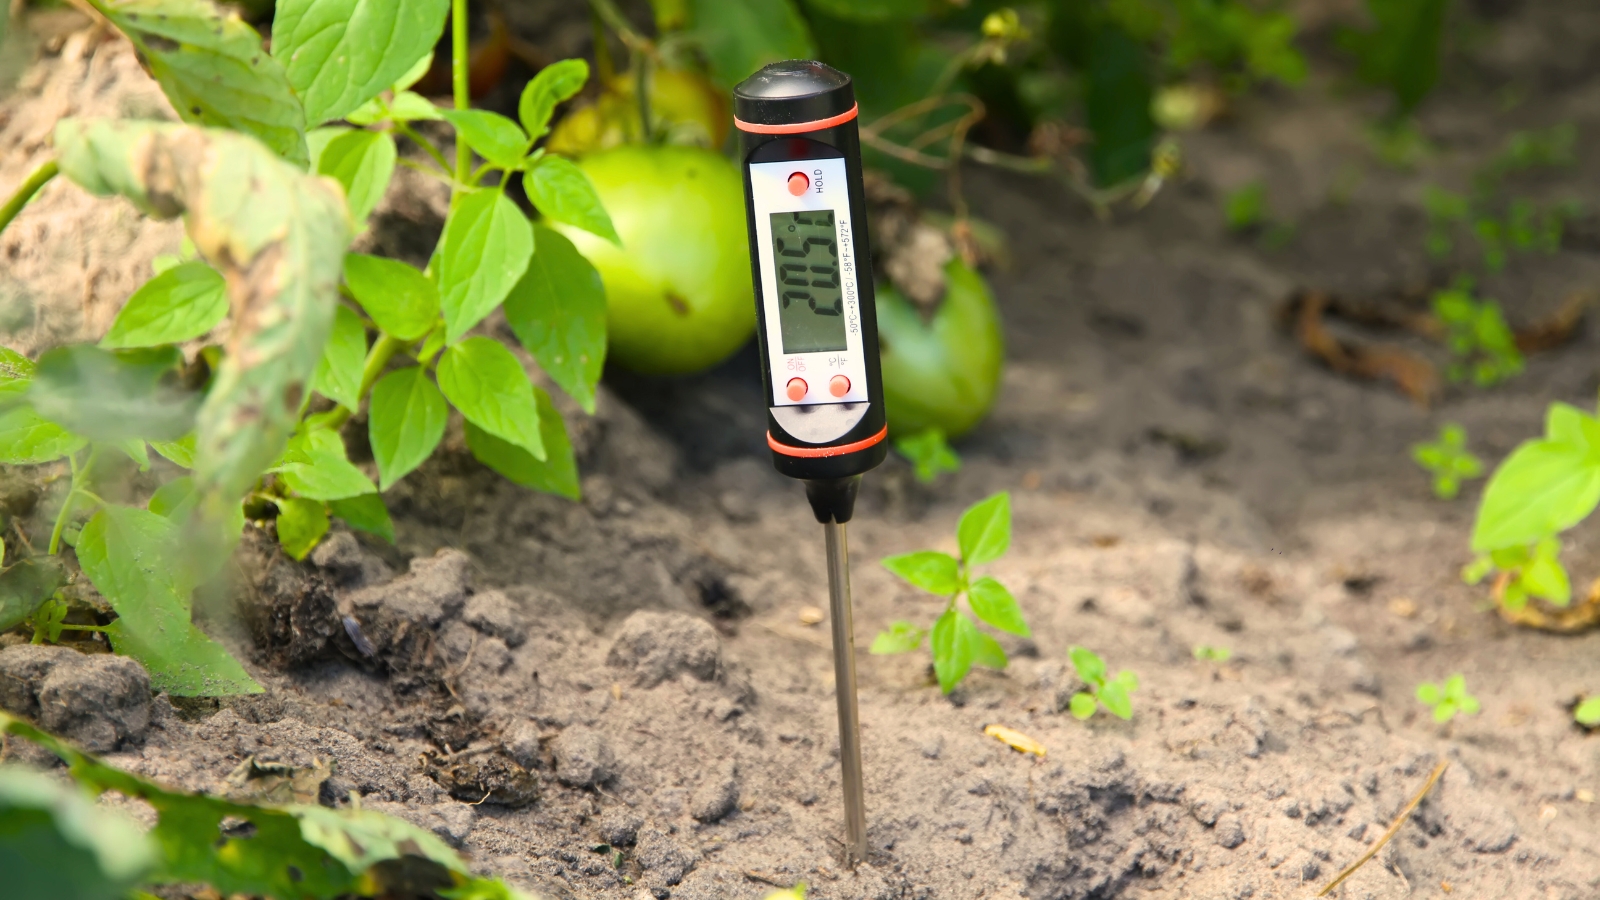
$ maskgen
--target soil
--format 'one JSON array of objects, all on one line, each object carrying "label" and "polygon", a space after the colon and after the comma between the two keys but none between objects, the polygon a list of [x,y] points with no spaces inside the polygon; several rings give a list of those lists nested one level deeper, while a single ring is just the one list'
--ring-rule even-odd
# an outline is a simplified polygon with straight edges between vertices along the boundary
[{"label": "soil", "polygon": [[[1382,107],[1319,63],[1307,88],[1245,99],[1227,122],[1182,138],[1188,171],[1146,210],[1102,221],[1063,188],[979,169],[966,174],[973,209],[1009,235],[1011,268],[990,273],[1009,339],[1006,383],[993,415],[959,446],[963,470],[927,488],[896,458],[868,476],[851,530],[858,642],[895,619],[931,620],[939,602],[894,581],[875,561],[913,548],[953,548],[954,523],[964,506],[998,489],[1013,492],[1014,547],[988,570],[1020,598],[1035,637],[1003,640],[1014,663],[940,696],[924,658],[859,656],[871,860],[845,868],[827,624],[803,624],[802,609],[827,606],[822,542],[798,489],[767,464],[753,351],[701,376],[662,381],[609,372],[593,419],[567,409],[584,476],[581,504],[513,488],[472,461],[455,431],[441,454],[394,489],[395,548],[338,532],[304,565],[275,556],[264,533],[246,542],[233,617],[213,607],[205,625],[233,645],[268,692],[214,703],[155,698],[147,713],[119,706],[116,728],[72,725],[115,748],[111,761],[185,787],[224,791],[241,762],[337,765],[319,792],[325,803],[375,805],[433,828],[489,870],[551,898],[742,898],[804,881],[818,898],[1305,898],[1366,850],[1441,760],[1449,770],[1393,841],[1339,890],[1342,897],[1592,898],[1600,895],[1600,738],[1572,724],[1570,703],[1600,689],[1600,635],[1554,636],[1506,625],[1459,576],[1480,481],[1452,503],[1435,500],[1407,448],[1460,421],[1479,455],[1494,461],[1537,430],[1548,400],[1592,405],[1597,385],[1593,326],[1495,390],[1451,387],[1427,410],[1382,383],[1349,381],[1311,360],[1274,319],[1296,288],[1372,297],[1450,280],[1423,252],[1422,186],[1461,186],[1512,130],[1572,121],[1579,129],[1576,166],[1516,183],[1530,197],[1587,199],[1600,184],[1600,112],[1600,10],[1560,0],[1501,3],[1418,121],[1436,150],[1410,171],[1378,162],[1365,131]],[[178,234],[57,182],[0,239],[11,343],[27,350],[94,333]],[[161,107],[123,45],[70,34],[43,55],[0,109],[0,190],[43,158],[54,115]],[[1556,257],[1523,256],[1482,285],[1514,323],[1536,321],[1600,275],[1593,223],[1579,222]],[[1077,686],[1065,653],[1081,644],[1140,676],[1133,719],[1076,721],[1063,708]],[[437,230],[437,204],[401,180],[370,239],[403,253]],[[1295,231],[1277,250],[1225,229],[1222,197],[1257,178],[1267,183],[1272,217]],[[1439,727],[1413,697],[1415,685],[1460,672],[1483,712]],[[1587,526],[1570,534],[1563,558],[1580,583],[1600,572],[1600,544]],[[982,732],[991,723],[1019,730],[1048,748],[1043,758],[1018,753]],[[1232,648],[1226,664],[1195,662],[1197,644]],[[104,692],[93,676],[38,675]],[[14,702],[45,704],[42,686]]]}]

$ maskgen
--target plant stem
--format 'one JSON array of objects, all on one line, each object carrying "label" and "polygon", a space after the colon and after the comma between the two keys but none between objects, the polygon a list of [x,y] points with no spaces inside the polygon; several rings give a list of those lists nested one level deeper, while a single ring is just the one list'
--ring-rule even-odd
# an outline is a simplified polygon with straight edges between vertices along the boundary
[{"label": "plant stem", "polygon": [[100,452],[100,446],[96,445],[91,449],[83,466],[79,468],[75,456],[68,456],[72,472],[68,494],[55,520],[47,552],[51,555],[56,555],[59,551],[62,536],[78,496],[83,495],[90,497],[103,504],[104,502],[84,488],[79,488],[79,478],[92,470]]},{"label": "plant stem", "polygon": [[394,121],[394,129],[411,140],[424,150],[439,166],[442,171],[447,174],[451,172],[451,168],[445,157],[432,143],[417,132],[406,122]]},{"label": "plant stem", "polygon": [[[454,103],[457,110],[469,109],[471,101],[469,86],[469,31],[466,0],[452,0],[452,71]],[[456,161],[455,174],[458,181],[464,184],[470,173],[471,151],[458,131],[456,137]]]},{"label": "plant stem", "polygon": [[27,203],[40,189],[58,174],[59,168],[57,160],[50,160],[42,165],[31,174],[11,197],[0,208],[0,231],[4,230]]},{"label": "plant stem", "polygon": [[[409,346],[409,342],[394,337],[380,331],[380,337],[371,350],[364,365],[361,383],[358,392],[358,398],[366,396],[394,355]],[[349,420],[356,411],[340,406],[327,421],[330,427],[336,430]]]}]

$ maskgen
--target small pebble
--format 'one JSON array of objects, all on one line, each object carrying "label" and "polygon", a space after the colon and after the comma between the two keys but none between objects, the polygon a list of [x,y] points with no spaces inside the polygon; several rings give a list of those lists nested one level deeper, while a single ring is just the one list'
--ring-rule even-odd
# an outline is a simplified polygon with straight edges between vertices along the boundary
[{"label": "small pebble", "polygon": [[821,608],[813,606],[805,606],[800,609],[798,616],[800,621],[804,624],[810,626],[821,623],[825,618],[825,613]]}]

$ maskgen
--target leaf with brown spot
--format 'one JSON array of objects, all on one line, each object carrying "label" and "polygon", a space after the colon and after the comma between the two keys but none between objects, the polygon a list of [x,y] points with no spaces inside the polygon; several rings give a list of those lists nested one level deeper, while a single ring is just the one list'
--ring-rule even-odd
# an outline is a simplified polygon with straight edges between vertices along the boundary
[{"label": "leaf with brown spot", "polygon": [[209,0],[90,0],[91,4],[131,40],[145,69],[156,79],[182,120],[194,124],[226,128],[256,136],[283,158],[302,166],[307,164],[304,111],[281,64],[263,50],[260,35],[235,12],[226,12]]},{"label": "leaf with brown spot", "polygon": [[344,253],[351,237],[342,193],[332,181],[308,175],[280,159],[253,138],[233,132],[166,124],[66,119],[58,124],[55,136],[62,173],[94,194],[120,194],[157,219],[183,215],[189,236],[201,254],[227,281],[233,325],[226,343],[226,353],[199,413],[194,471],[202,514],[194,520],[202,537],[206,522],[224,522],[240,497],[279,454],[296,425],[299,401],[321,358],[335,312]]}]

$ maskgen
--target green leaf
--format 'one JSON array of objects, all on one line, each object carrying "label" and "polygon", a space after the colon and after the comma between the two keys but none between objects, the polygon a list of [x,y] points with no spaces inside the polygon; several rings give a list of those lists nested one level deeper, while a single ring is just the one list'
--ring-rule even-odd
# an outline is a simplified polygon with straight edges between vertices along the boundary
[{"label": "green leaf", "polygon": [[11,349],[0,345],[0,398],[6,398],[15,395],[20,395],[25,392],[35,371],[35,365],[33,361]]},{"label": "green leaf", "polygon": [[1419,701],[1430,706],[1436,705],[1444,699],[1444,695],[1438,685],[1430,682],[1425,682],[1418,685],[1416,692],[1416,696]]},{"label": "green leaf", "polygon": [[620,247],[621,240],[591,181],[583,170],[563,157],[547,155],[542,157],[524,174],[523,183],[528,197],[543,215],[552,220],[577,227],[607,240]]},{"label": "green leaf", "polygon": [[460,857],[433,833],[401,820],[370,810],[336,810],[308,804],[292,806],[291,810],[300,822],[300,833],[307,843],[325,851],[351,872],[364,872],[380,862],[406,856],[425,859],[447,870],[466,875],[467,869]]},{"label": "green leaf", "polygon": [[379,494],[374,493],[354,497],[330,501],[330,510],[333,515],[343,520],[352,528],[378,536],[392,545],[396,540],[392,520]]},{"label": "green leaf", "polygon": [[388,188],[397,161],[397,151],[393,136],[388,132],[353,130],[333,138],[327,143],[316,162],[316,173],[334,178],[343,186],[351,219],[360,227],[380,202]]},{"label": "green leaf", "polygon": [[120,450],[136,464],[141,472],[148,471],[150,466],[150,462],[146,446],[146,442],[138,438],[129,438],[112,442],[113,446]]},{"label": "green leaf", "polygon": [[281,65],[263,50],[259,34],[235,13],[225,13],[209,0],[99,0],[94,6],[131,40],[145,69],[156,79],[182,121],[241,132],[255,137],[288,162],[303,166],[309,161],[305,140],[306,115]]},{"label": "green leaf", "polygon": [[194,468],[195,436],[192,432],[175,441],[159,441],[151,442],[151,446],[159,455],[184,468]]},{"label": "green leaf", "polygon": [[182,360],[176,349],[108,351],[89,345],[71,345],[46,352],[40,359],[28,397],[40,415],[87,439],[110,442],[134,437],[152,440],[173,440],[192,430],[201,396],[182,389],[177,382],[177,363]]},{"label": "green leaf", "polygon": [[948,694],[969,672],[974,660],[977,631],[970,618],[958,610],[952,608],[946,610],[935,623],[931,635],[931,649],[937,678],[943,693]]},{"label": "green leaf", "polygon": [[546,391],[535,387],[534,391],[538,403],[541,438],[546,452],[546,461],[537,460],[523,448],[500,439],[468,422],[466,426],[466,437],[469,448],[477,459],[517,484],[574,500],[580,499],[580,485],[575,455],[562,420]]},{"label": "green leaf", "polygon": [[1100,689],[1097,696],[1100,703],[1112,714],[1124,720],[1130,720],[1132,716],[1132,706],[1127,687],[1119,681],[1107,682]]},{"label": "green leaf", "polygon": [[1106,668],[1102,658],[1085,648],[1074,646],[1069,649],[1069,656],[1080,678],[1091,686],[1097,687],[1105,682],[1106,674]]},{"label": "green leaf", "polygon": [[165,483],[153,493],[146,505],[149,511],[170,520],[177,521],[187,514],[193,507],[196,499],[193,480],[191,476],[182,476]]},{"label": "green leaf", "polygon": [[1594,696],[1586,699],[1577,706],[1574,711],[1574,718],[1576,722],[1587,727],[1600,726],[1600,696]]},{"label": "green leaf", "polygon": [[873,655],[892,655],[914,651],[920,646],[927,633],[923,630],[904,620],[891,623],[889,628],[876,636],[869,651]]},{"label": "green leaf", "polygon": [[1145,45],[1118,23],[1093,13],[1095,7],[1089,4],[1057,4],[1050,38],[1071,66],[1083,74],[1084,116],[1093,138],[1087,153],[1096,186],[1110,187],[1140,176],[1149,166],[1158,131],[1151,112],[1154,89],[1150,56]]},{"label": "green leaf", "polygon": [[437,368],[438,386],[448,400],[471,423],[483,430],[523,448],[537,459],[543,460],[546,455],[539,429],[539,412],[528,376],[511,351],[490,337],[470,337],[445,349]]},{"label": "green leaf", "polygon": [[443,111],[434,103],[421,95],[411,91],[398,91],[389,106],[389,117],[397,121],[441,120]]},{"label": "green leaf", "polygon": [[154,512],[110,504],[99,511],[84,527],[75,548],[81,568],[119,616],[106,631],[115,651],[138,660],[150,673],[152,689],[180,696],[215,696],[263,691],[230,654],[191,624],[189,598],[197,568],[179,552],[172,523]]},{"label": "green leaf", "polygon": [[1079,720],[1086,720],[1092,717],[1096,711],[1097,707],[1094,696],[1087,692],[1080,692],[1072,696],[1069,707],[1072,715]]},{"label": "green leaf", "polygon": [[926,14],[929,10],[929,3],[924,0],[806,0],[808,6],[827,15],[843,20],[859,22],[877,22],[910,19]]},{"label": "green leaf", "polygon": [[522,126],[534,142],[547,133],[550,120],[556,106],[576,95],[589,79],[589,67],[586,60],[578,58],[558,61],[541,69],[526,85],[520,99],[518,111]]},{"label": "green leaf", "polygon": [[1568,574],[1558,559],[1559,543],[1555,538],[1547,538],[1542,541],[1528,566],[1521,570],[1519,580],[1522,588],[1530,595],[1544,599],[1559,607],[1566,607],[1571,599],[1571,588]]},{"label": "green leaf", "polygon": [[45,600],[49,599],[67,580],[66,568],[57,556],[40,556],[21,560],[0,571],[0,632],[5,632],[28,620]]},{"label": "green leaf", "polygon": [[1506,547],[1531,544],[1574,525],[1590,514],[1600,500],[1600,458],[1572,444],[1545,440],[1524,442],[1506,459],[1490,478],[1481,501],[1471,543],[1473,551],[1480,553]]},{"label": "green leaf", "polygon": [[998,629],[1023,637],[1030,637],[1031,633],[1024,619],[1018,603],[1004,586],[991,577],[982,577],[968,588],[968,599],[974,613],[981,620]]},{"label": "green leaf", "polygon": [[174,266],[144,284],[129,299],[98,346],[107,350],[185,342],[206,334],[223,321],[229,310],[226,282],[218,272],[204,262],[196,260]]},{"label": "green leaf", "polygon": [[1002,671],[1008,665],[1008,658],[998,641],[991,636],[980,631],[973,630],[973,656],[975,664]]},{"label": "green leaf", "polygon": [[1343,45],[1358,56],[1360,77],[1371,83],[1388,88],[1395,96],[1400,114],[1408,114],[1415,109],[1431,90],[1438,78],[1440,51],[1448,0],[1368,0],[1367,7],[1377,28],[1365,33],[1347,32],[1341,36]]},{"label": "green leaf", "polygon": [[30,407],[22,406],[0,413],[0,463],[16,465],[50,462],[76,452],[88,442],[43,418]]},{"label": "green leaf", "polygon": [[309,432],[302,443],[302,448],[310,463],[293,462],[284,466],[280,474],[286,484],[300,497],[321,501],[340,500],[376,493],[377,489],[362,471],[347,460],[345,445],[337,433],[323,428]]},{"label": "green leaf", "polygon": [[324,126],[309,129],[306,136],[309,160],[308,171],[317,171],[321,156],[327,146],[335,137],[351,133],[353,129],[347,126]]},{"label": "green leaf", "polygon": [[531,141],[516,122],[504,116],[486,110],[470,109],[441,109],[439,114],[453,125],[460,139],[487,161],[502,168],[513,169],[520,165],[531,146]]},{"label": "green leaf", "polygon": [[347,409],[354,410],[359,408],[361,384],[367,350],[366,332],[359,316],[345,306],[341,306],[336,310],[334,323],[313,381],[314,389]]},{"label": "green leaf", "polygon": [[303,560],[328,531],[330,526],[326,504],[320,501],[295,497],[274,501],[280,510],[275,523],[280,545],[288,555],[297,560]]},{"label": "green leaf", "polygon": [[4,820],[4,840],[0,840],[0,871],[5,871],[7,900],[121,900],[154,866],[157,854],[141,828],[123,813],[94,803],[91,797],[76,786],[48,776],[21,764],[0,765],[0,820]]},{"label": "green leaf", "polygon": [[430,54],[442,33],[449,0],[277,0],[272,33],[274,55],[283,60],[289,82],[304,101],[307,121],[316,124],[340,118],[378,94],[410,71],[420,58]]},{"label": "green leaf", "polygon": [[766,0],[754,3],[743,0],[688,0],[693,27],[685,34],[700,46],[709,64],[713,78],[725,87],[731,87],[769,63],[794,59],[816,59],[817,52],[805,22],[791,0]]},{"label": "green leaf", "polygon": [[894,448],[912,463],[917,480],[925,484],[932,483],[940,473],[959,471],[961,464],[960,458],[948,445],[944,432],[935,426],[913,435],[896,439]]},{"label": "green leaf", "polygon": [[413,366],[388,373],[373,386],[369,407],[369,439],[379,471],[381,488],[386,490],[428,458],[443,436],[449,412],[445,400],[421,367]]},{"label": "green leaf", "polygon": [[918,551],[911,553],[888,557],[882,560],[883,566],[909,583],[932,593],[944,596],[951,596],[960,588],[959,562],[954,558],[939,551]]},{"label": "green leaf", "polygon": [[423,78],[431,68],[434,58],[434,51],[430,50],[422,56],[404,73],[391,85],[391,90],[397,94],[404,92]]},{"label": "green leaf", "polygon": [[968,508],[963,514],[958,525],[957,533],[962,559],[968,567],[984,564],[997,559],[1005,553],[1009,546],[1011,535],[1011,516],[1010,497],[1008,492],[1000,492]]},{"label": "green leaf", "polygon": [[166,219],[182,213],[198,252],[229,280],[234,319],[227,354],[216,367],[196,424],[195,477],[201,497],[191,542],[202,545],[218,535],[237,510],[238,500],[277,456],[298,423],[300,407],[321,356],[338,301],[338,280],[349,235],[347,212],[338,188],[272,156],[256,141],[243,135],[171,125],[123,121],[80,122],[66,119],[56,125],[55,144],[63,173],[94,194],[122,194],[147,214]]},{"label": "green leaf", "polygon": [[404,341],[414,341],[426,335],[437,319],[440,307],[439,289],[428,278],[411,266],[396,260],[361,254],[348,254],[344,262],[344,277],[347,286],[366,312],[385,333]]},{"label": "green leaf", "polygon": [[1118,673],[1112,681],[1119,685],[1126,691],[1130,693],[1138,689],[1139,685],[1139,680],[1136,674],[1131,671],[1125,670]]},{"label": "green leaf", "polygon": [[447,340],[453,343],[501,303],[525,271],[535,248],[532,227],[518,207],[497,190],[485,189],[462,195],[447,219],[435,264],[435,272],[447,329]]},{"label": "green leaf", "polygon": [[1455,701],[1447,698],[1435,705],[1432,711],[1432,718],[1437,723],[1442,723],[1447,722],[1454,718],[1457,712],[1457,705]]},{"label": "green leaf", "polygon": [[596,269],[563,234],[541,225],[534,226],[538,251],[504,302],[504,316],[515,334],[549,376],[591,416],[595,411],[595,389],[603,369],[607,346],[605,289]]}]

